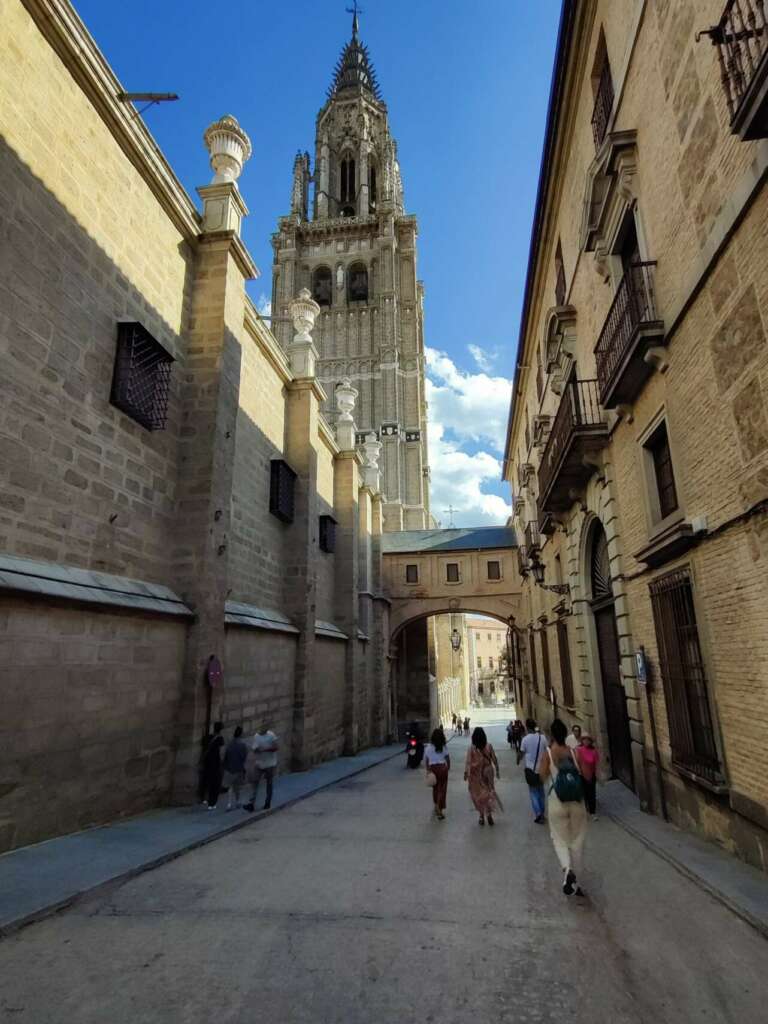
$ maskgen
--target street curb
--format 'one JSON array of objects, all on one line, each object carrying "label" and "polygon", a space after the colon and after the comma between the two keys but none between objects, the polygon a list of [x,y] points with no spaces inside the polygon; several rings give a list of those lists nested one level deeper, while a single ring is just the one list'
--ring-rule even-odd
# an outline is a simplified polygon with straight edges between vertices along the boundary
[{"label": "street curb", "polygon": [[87,887],[61,900],[22,916],[0,927],[0,942],[28,926],[52,916],[71,907],[89,897],[96,895],[174,860],[186,854],[234,833],[345,781],[390,761],[404,752],[399,748],[379,761],[358,768],[341,777],[318,786],[275,807],[255,813],[214,834],[196,839],[177,849],[166,853],[135,867],[127,869],[102,882]]},{"label": "street curb", "polygon": [[724,906],[761,934],[764,938],[768,939],[768,924],[755,916],[720,890],[710,884],[700,875],[692,870],[642,833],[608,810],[603,807],[601,813],[623,829],[671,866],[680,874],[692,882],[718,902]]}]

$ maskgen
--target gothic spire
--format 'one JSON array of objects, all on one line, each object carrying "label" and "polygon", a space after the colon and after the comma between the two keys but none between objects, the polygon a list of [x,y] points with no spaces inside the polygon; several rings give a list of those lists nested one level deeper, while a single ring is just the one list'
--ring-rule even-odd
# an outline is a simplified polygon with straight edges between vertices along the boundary
[{"label": "gothic spire", "polygon": [[360,42],[359,35],[358,7],[356,1],[353,7],[347,10],[353,14],[352,25],[352,36],[342,52],[334,69],[334,79],[328,91],[329,99],[337,95],[343,90],[349,88],[362,88],[377,100],[381,100],[380,90],[367,48]]}]

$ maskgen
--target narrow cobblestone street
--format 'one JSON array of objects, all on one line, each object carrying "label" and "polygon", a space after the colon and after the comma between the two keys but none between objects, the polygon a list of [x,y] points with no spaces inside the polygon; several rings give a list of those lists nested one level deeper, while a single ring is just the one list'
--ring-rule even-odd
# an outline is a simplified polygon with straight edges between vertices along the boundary
[{"label": "narrow cobblestone street", "polygon": [[547,829],[531,824],[524,781],[504,741],[501,724],[488,729],[502,761],[500,791],[506,810],[495,828],[479,829],[460,775],[467,740],[451,740],[452,768],[447,821],[433,821],[422,773],[405,772],[401,758],[378,766],[223,839],[81,903],[0,943],[0,1016],[4,1020],[83,1024],[275,1020],[321,1024],[368,1024],[385,1020],[457,1022],[478,1018],[497,1021],[728,1022],[761,1021],[768,992],[765,939],[606,818],[593,823],[588,840],[587,901],[567,900],[559,889],[559,872]]}]

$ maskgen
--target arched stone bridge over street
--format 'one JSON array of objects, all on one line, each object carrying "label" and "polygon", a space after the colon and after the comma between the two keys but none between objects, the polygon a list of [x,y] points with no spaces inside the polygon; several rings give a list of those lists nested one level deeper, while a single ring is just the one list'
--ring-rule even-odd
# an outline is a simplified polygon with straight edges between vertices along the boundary
[{"label": "arched stone bridge over street", "polygon": [[446,671],[445,663],[438,669],[439,658],[451,660],[450,673],[468,675],[467,651],[452,655],[430,624],[433,616],[476,614],[495,618],[508,625],[520,614],[521,584],[517,559],[517,543],[514,530],[507,527],[478,527],[409,531],[383,534],[382,541],[384,587],[390,601],[390,650],[393,667],[393,691],[396,700],[395,717],[401,724],[412,719],[437,719],[437,675]]}]

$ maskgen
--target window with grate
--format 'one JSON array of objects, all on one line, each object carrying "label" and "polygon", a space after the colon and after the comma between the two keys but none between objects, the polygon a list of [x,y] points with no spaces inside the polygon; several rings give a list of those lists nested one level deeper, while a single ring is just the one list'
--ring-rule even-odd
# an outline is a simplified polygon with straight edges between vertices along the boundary
[{"label": "window with grate", "polygon": [[117,345],[110,402],[149,431],[164,429],[166,423],[171,369],[173,358],[139,322],[120,322],[118,326]]},{"label": "window with grate", "polygon": [[408,564],[406,567],[406,582],[412,584],[418,583],[419,576],[418,571],[418,564]]},{"label": "window with grate", "polygon": [[336,523],[335,519],[329,515],[320,515],[319,520],[319,547],[322,552],[331,553],[335,552]]},{"label": "window with grate", "polygon": [[501,566],[499,561],[488,561],[487,568],[488,580],[497,581],[501,579]]},{"label": "window with grate", "polygon": [[271,464],[270,493],[270,513],[285,523],[293,523],[294,515],[294,494],[296,474],[287,463],[279,459],[272,459]]},{"label": "window with grate", "polygon": [[446,580],[450,583],[459,583],[459,567],[458,563],[447,563],[446,568]]},{"label": "window with grate", "polygon": [[556,625],[558,646],[563,694],[563,702],[565,706],[570,708],[575,706],[572,670],[571,665],[568,639],[567,626],[563,620],[558,620]]},{"label": "window with grate", "polygon": [[551,700],[553,695],[551,677],[548,638],[548,632],[546,626],[540,630],[540,638],[542,661],[544,688],[544,694]]},{"label": "window with grate", "polygon": [[713,784],[723,783],[709,702],[706,675],[698,635],[690,571],[684,567],[655,580],[649,585],[666,705],[673,762]]},{"label": "window with grate", "polygon": [[662,423],[649,440],[645,446],[652,459],[658,498],[660,515],[663,519],[678,509],[678,502],[666,424]]},{"label": "window with grate", "polygon": [[538,694],[539,690],[538,673],[536,659],[534,636],[533,631],[529,635],[529,654],[532,680],[534,691]]}]

